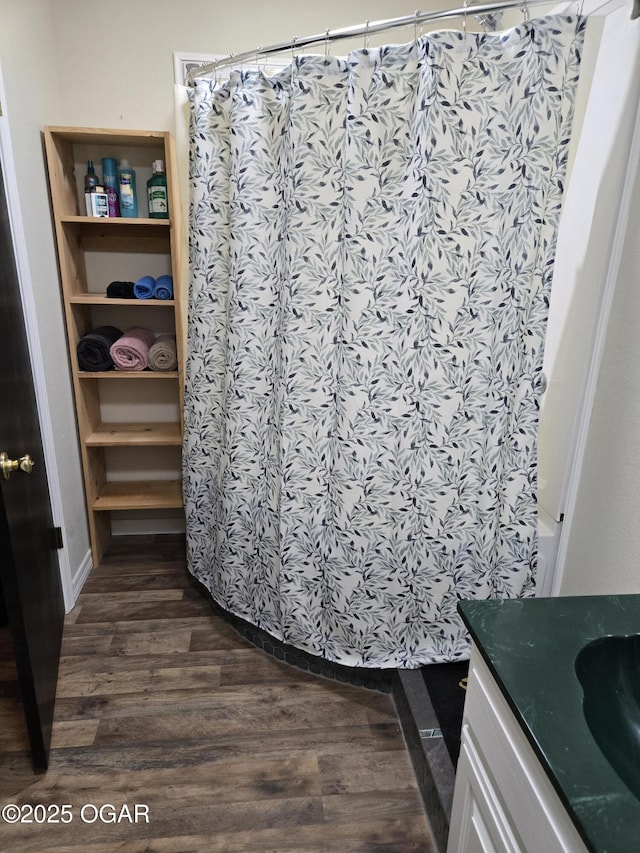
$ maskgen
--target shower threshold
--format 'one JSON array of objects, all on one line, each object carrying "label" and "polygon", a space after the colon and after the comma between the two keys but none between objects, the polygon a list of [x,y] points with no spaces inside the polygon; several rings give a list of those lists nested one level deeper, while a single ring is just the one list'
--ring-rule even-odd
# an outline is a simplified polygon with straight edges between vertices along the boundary
[{"label": "shower threshold", "polygon": [[448,837],[463,708],[468,661],[450,664],[438,664],[411,670],[398,670],[394,690],[394,698],[400,722],[414,768],[419,788],[439,853],[445,853]]}]

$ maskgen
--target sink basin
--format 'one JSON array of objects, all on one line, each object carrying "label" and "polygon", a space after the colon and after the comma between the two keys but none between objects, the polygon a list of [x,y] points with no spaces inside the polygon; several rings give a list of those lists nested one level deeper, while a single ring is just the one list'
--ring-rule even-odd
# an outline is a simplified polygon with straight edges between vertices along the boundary
[{"label": "sink basin", "polygon": [[584,692],[583,705],[584,717],[595,741],[610,765],[636,798],[640,801],[640,634],[628,636],[608,636],[597,639],[584,646],[576,657],[575,670]]}]

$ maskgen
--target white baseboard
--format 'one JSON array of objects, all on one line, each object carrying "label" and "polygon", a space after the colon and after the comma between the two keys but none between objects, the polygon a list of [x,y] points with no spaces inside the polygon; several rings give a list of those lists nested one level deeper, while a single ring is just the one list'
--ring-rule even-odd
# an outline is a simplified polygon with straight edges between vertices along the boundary
[{"label": "white baseboard", "polygon": [[73,601],[70,608],[66,601],[65,602],[66,610],[67,614],[75,604],[85,582],[93,567],[91,551],[89,549],[84,558],[74,573],[72,581],[73,593]]},{"label": "white baseboard", "polygon": [[75,592],[71,569],[68,557],[67,548],[63,548],[58,551],[58,562],[62,587],[65,612],[69,613],[74,607],[77,595]]}]

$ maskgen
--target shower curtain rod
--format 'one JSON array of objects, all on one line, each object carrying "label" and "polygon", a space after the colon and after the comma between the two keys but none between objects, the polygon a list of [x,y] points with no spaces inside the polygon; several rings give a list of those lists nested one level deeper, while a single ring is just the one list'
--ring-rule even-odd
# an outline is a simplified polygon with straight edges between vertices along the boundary
[{"label": "shower curtain rod", "polygon": [[[335,30],[328,30],[324,33],[302,38],[294,37],[289,41],[264,47],[260,46],[254,50],[230,55],[222,59],[191,70],[187,77],[187,85],[192,86],[195,78],[210,74],[226,66],[265,56],[308,47],[312,45],[362,36],[367,36],[392,29],[413,26],[417,27],[429,21],[458,17],[479,16],[484,14],[520,8],[527,16],[529,7],[540,5],[551,5],[548,0],[498,0],[494,2],[475,5],[467,3],[462,7],[454,9],[425,12],[418,11],[412,15],[377,21]],[[632,19],[640,16],[640,0],[633,0]]]}]

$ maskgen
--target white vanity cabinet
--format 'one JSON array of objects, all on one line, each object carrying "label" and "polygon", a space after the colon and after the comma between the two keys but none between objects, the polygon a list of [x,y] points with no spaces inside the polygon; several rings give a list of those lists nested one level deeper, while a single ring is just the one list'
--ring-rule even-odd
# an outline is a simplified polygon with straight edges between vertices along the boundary
[{"label": "white vanity cabinet", "polygon": [[586,853],[587,849],[514,715],[479,652],[474,648],[472,655],[462,730],[461,747],[457,770],[447,853]]}]

